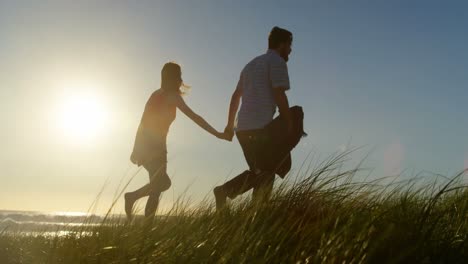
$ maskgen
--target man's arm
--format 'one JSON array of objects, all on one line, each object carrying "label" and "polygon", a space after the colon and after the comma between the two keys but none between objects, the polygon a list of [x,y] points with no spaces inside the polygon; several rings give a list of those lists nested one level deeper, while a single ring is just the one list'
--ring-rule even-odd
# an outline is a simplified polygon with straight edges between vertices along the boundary
[{"label": "man's arm", "polygon": [[228,122],[224,132],[228,138],[232,140],[232,139],[234,135],[234,125],[236,114],[238,110],[240,104],[240,100],[242,96],[242,90],[238,85],[236,89],[232,95],[231,98],[228,116]]}]

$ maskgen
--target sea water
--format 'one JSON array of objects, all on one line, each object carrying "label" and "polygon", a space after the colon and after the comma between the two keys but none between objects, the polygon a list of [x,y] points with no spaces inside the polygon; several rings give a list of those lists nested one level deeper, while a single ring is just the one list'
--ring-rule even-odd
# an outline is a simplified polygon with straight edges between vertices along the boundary
[{"label": "sea water", "polygon": [[[101,225],[104,219],[104,215],[100,215],[78,212],[43,212],[21,211],[12,211],[0,210],[0,235],[33,235],[56,236],[64,236],[73,233],[77,233],[84,234],[88,233],[89,227]],[[121,219],[121,215],[114,215],[112,218]]]}]

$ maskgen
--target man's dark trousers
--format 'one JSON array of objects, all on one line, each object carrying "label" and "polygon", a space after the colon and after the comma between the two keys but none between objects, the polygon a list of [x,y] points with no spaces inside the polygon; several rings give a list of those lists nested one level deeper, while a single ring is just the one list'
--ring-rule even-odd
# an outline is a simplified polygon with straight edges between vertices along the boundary
[{"label": "man's dark trousers", "polygon": [[271,193],[276,173],[284,177],[291,167],[291,160],[290,151],[296,146],[300,139],[305,134],[303,131],[303,113],[302,108],[298,106],[293,106],[290,110],[293,126],[293,130],[288,134],[286,123],[280,115],[262,129],[242,131],[238,131],[236,135],[240,144],[249,167],[249,170],[245,171],[229,181],[222,186],[228,197],[232,199],[243,193],[253,189],[253,200],[258,200],[264,198],[268,198]]}]

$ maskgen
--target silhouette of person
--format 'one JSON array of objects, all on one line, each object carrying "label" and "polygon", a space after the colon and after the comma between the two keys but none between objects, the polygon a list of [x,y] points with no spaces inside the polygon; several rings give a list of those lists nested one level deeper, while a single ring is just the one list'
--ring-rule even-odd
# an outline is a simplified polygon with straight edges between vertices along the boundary
[{"label": "silhouette of person", "polygon": [[[298,106],[290,108],[286,92],[290,87],[287,63],[291,49],[293,37],[290,31],[275,26],[269,34],[268,43],[268,51],[252,60],[243,68],[235,90],[231,98],[227,124],[225,131],[231,139],[234,135],[234,130],[241,147],[249,169],[224,184],[214,188],[217,209],[222,209],[228,197],[232,199],[239,195],[253,188],[252,201],[257,202],[268,200],[273,188],[276,173],[283,178],[290,169],[291,163],[290,151],[296,146],[300,139],[304,135],[302,122],[303,118],[302,108]],[[234,129],[236,114],[242,98],[242,104],[237,115],[237,127]],[[281,116],[273,119],[277,107]]]},{"label": "silhouette of person", "polygon": [[132,192],[128,192],[124,195],[125,201],[125,209],[128,219],[131,219],[134,202],[143,197],[148,196],[145,211],[145,217],[153,217],[157,209],[161,193],[169,189],[171,185],[171,181],[166,172],[167,158],[167,149],[166,142],[167,136],[170,126],[176,117],[176,107],[180,110],[199,126],[211,134],[221,139],[229,140],[225,133],[218,132],[200,116],[195,113],[183,100],[181,88],[186,87],[183,83],[181,68],[177,63],[169,62],[164,65],[161,72],[161,88],[153,92],[146,104],[136,135],[133,151],[130,158],[133,163],[139,166],[143,166],[149,172],[150,183]]}]

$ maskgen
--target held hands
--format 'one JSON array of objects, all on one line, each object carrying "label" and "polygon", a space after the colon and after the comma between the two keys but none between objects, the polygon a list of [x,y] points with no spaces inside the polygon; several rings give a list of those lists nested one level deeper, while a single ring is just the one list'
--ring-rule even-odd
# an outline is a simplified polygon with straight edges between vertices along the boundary
[{"label": "held hands", "polygon": [[217,138],[222,139],[229,141],[232,141],[233,136],[231,136],[225,132],[217,132],[216,135]]},{"label": "held hands", "polygon": [[224,131],[225,132],[217,132],[216,135],[217,138],[222,139],[229,141],[232,141],[234,135],[234,131],[233,127],[229,126],[227,126]]},{"label": "held hands", "polygon": [[234,127],[230,125],[227,125],[225,129],[224,128],[224,133],[228,140],[231,141],[232,141],[232,140],[234,136]]}]

